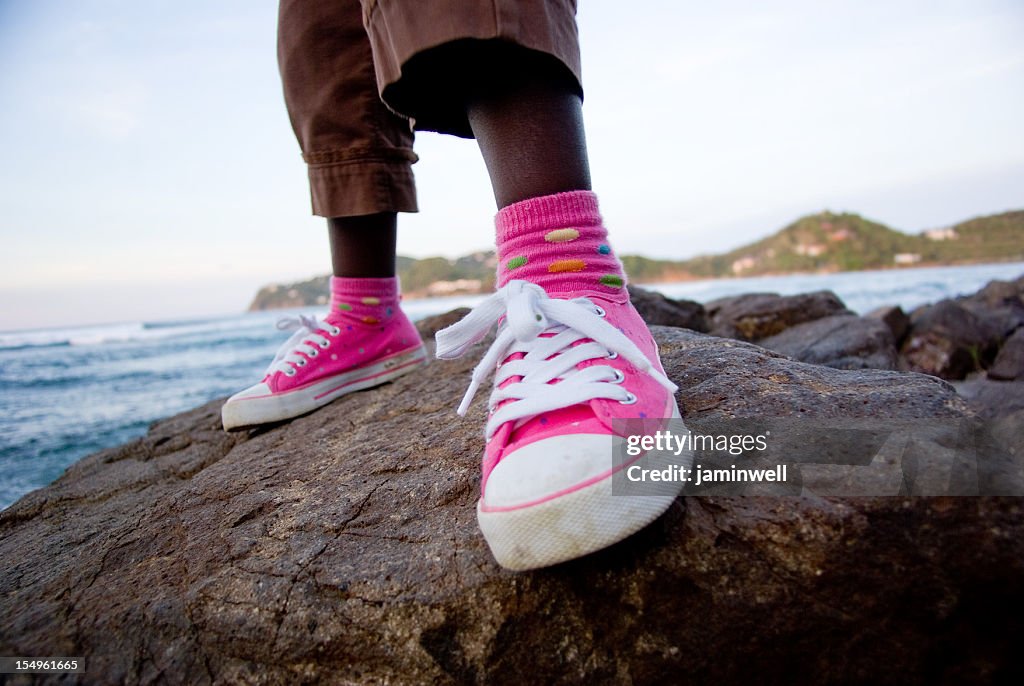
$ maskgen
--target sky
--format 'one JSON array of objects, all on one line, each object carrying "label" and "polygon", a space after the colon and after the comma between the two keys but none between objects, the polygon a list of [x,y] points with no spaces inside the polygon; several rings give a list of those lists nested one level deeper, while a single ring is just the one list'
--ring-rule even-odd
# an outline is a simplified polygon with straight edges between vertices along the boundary
[{"label": "sky", "polygon": [[[826,209],[856,212],[910,233],[1024,205],[1024,4],[1017,0],[942,0],[717,2],[581,0],[579,14],[585,96],[584,113],[593,180],[616,251],[671,259],[727,250],[776,231],[801,215]],[[324,220],[311,216],[304,164],[287,119],[276,64],[276,2],[269,0],[33,0],[0,0],[0,330],[234,314],[243,311],[260,285],[302,279],[330,271]],[[493,247],[493,196],[475,142],[432,134],[417,135],[419,214],[400,216],[399,253],[414,256],[455,256]]]}]

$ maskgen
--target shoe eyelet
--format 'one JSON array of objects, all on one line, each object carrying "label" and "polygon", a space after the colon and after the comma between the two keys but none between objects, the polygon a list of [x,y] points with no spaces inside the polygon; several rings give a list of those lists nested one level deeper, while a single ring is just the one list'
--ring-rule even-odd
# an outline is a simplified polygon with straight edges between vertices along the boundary
[{"label": "shoe eyelet", "polygon": [[319,351],[315,349],[314,349],[305,354],[309,357],[316,357],[319,355]]},{"label": "shoe eyelet", "polygon": [[307,364],[307,360],[303,359],[297,360],[294,364],[299,367],[303,367]]},{"label": "shoe eyelet", "polygon": [[322,349],[326,349],[330,347],[331,342],[328,340],[324,340],[324,341],[319,343],[319,345]]},{"label": "shoe eyelet", "polygon": [[341,333],[341,329],[337,327],[333,327],[329,330],[332,336],[337,336]]},{"label": "shoe eyelet", "polygon": [[285,375],[291,377],[296,375],[297,371],[294,367],[289,367],[288,369],[284,371]]},{"label": "shoe eyelet", "polygon": [[620,404],[627,405],[635,404],[638,400],[638,398],[635,394],[628,392],[627,397],[623,400],[619,400]]},{"label": "shoe eyelet", "polygon": [[606,316],[606,311],[602,307],[594,305],[597,316],[602,317],[602,318]]},{"label": "shoe eyelet", "polygon": [[620,384],[625,380],[625,376],[622,371],[618,369],[614,369],[615,374],[615,378],[607,383]]},{"label": "shoe eyelet", "polygon": [[612,351],[607,356],[606,354],[605,359],[611,360],[615,360],[619,357],[619,353],[614,351]]}]

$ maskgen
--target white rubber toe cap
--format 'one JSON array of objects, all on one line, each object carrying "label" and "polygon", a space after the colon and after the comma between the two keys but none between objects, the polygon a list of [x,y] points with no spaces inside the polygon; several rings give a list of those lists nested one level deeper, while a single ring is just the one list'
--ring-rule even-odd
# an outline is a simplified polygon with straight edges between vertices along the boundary
[{"label": "white rubber toe cap", "polygon": [[511,507],[531,504],[569,492],[598,480],[603,475],[610,475],[613,464],[613,436],[598,434],[573,434],[553,437],[536,441],[518,449],[501,460],[488,477],[482,500],[484,507]]},{"label": "white rubber toe cap", "polygon": [[260,382],[254,386],[251,386],[243,391],[240,391],[227,399],[228,403],[232,400],[243,400],[247,398],[256,397],[263,395],[268,395],[273,392],[265,383]]},{"label": "white rubber toe cap", "polygon": [[261,382],[232,395],[227,402],[229,403],[233,401],[250,398],[270,395],[272,392],[267,383]]},{"label": "white rubber toe cap", "polygon": [[262,396],[269,396],[272,392],[266,383],[261,382],[231,396],[222,407],[222,423],[225,430],[246,426],[260,421],[259,407],[253,406],[253,402],[239,402]]}]

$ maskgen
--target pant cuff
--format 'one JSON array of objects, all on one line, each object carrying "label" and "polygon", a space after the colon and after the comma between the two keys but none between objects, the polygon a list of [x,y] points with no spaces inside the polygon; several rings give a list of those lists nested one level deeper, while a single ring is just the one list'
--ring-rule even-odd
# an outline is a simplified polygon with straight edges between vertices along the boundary
[{"label": "pant cuff", "polygon": [[327,217],[357,216],[387,212],[418,212],[418,207],[413,173],[409,163],[378,161],[363,161],[338,164],[324,164],[308,165],[313,215]]}]

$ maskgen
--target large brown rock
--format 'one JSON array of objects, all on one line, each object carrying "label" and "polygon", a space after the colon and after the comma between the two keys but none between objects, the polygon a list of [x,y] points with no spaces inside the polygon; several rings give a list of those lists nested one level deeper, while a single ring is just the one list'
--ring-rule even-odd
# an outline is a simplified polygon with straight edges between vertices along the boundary
[{"label": "large brown rock", "polygon": [[880,369],[893,370],[897,368],[897,354],[891,330],[883,321],[852,315],[836,315],[793,326],[776,335],[760,340],[758,344],[768,349],[781,353],[799,361],[820,364],[839,369]]},{"label": "large brown rock", "polygon": [[704,307],[698,302],[682,299],[671,299],[659,292],[647,290],[630,284],[628,288],[632,303],[645,322],[649,325],[671,326],[689,329],[700,332],[708,332],[708,323]]},{"label": "large brown rock", "polygon": [[958,302],[978,317],[989,321],[995,328],[998,335],[1003,338],[1007,337],[1015,330],[1024,326],[1024,274],[1013,281],[993,280],[977,292],[957,299]]},{"label": "large brown rock", "polygon": [[908,369],[952,380],[962,379],[972,372],[986,368],[992,361],[1001,340],[1000,330],[993,320],[979,315],[959,302],[947,299],[934,304],[920,307],[911,314],[911,328],[904,341],[900,351]]},{"label": "large brown rock", "polygon": [[864,316],[871,319],[875,319],[883,322],[890,330],[892,334],[896,345],[900,344],[911,326],[909,317],[899,305],[890,305],[888,306],[882,306],[868,312]]},{"label": "large brown rock", "polygon": [[1020,327],[1011,337],[1005,341],[988,372],[989,378],[997,380],[1024,380],[1024,327]]},{"label": "large brown rock", "polygon": [[467,307],[462,307],[443,313],[427,317],[417,321],[415,325],[420,335],[424,341],[432,340],[435,335],[438,331],[458,322],[468,314],[471,310]]},{"label": "large brown rock", "polygon": [[[85,655],[84,683],[674,684],[679,683],[993,683],[1020,673],[1019,628],[1024,606],[1024,523],[1018,498],[682,497],[658,523],[608,550],[550,569],[516,575],[495,566],[475,523],[483,402],[463,421],[452,414],[475,358],[434,364],[384,387],[351,395],[289,423],[233,434],[220,430],[218,401],[155,424],[145,438],[83,459],[52,485],[28,495],[0,515],[0,653],[7,655]],[[755,346],[674,329],[654,330],[685,416],[692,422],[767,415],[827,419],[855,417],[962,418],[966,407],[947,384],[933,377],[870,370],[849,372],[797,363]]]},{"label": "large brown rock", "polygon": [[972,411],[979,416],[986,419],[998,419],[1024,411],[1024,379],[1015,381],[995,380],[989,378],[983,373],[972,374],[967,380],[953,382],[957,391],[967,402]]},{"label": "large brown rock", "polygon": [[722,298],[706,303],[705,307],[710,325],[710,331],[713,335],[749,341],[755,341],[775,335],[790,327],[801,323],[839,314],[852,314],[832,291],[819,291],[811,293],[787,296],[770,293],[758,293]]}]

